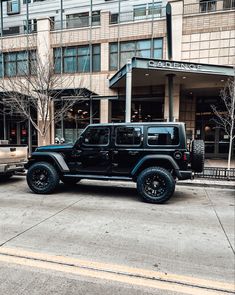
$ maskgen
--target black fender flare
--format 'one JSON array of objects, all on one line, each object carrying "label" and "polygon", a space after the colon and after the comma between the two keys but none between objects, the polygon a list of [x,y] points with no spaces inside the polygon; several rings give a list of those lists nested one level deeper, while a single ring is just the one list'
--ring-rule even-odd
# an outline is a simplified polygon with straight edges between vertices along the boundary
[{"label": "black fender flare", "polygon": [[70,171],[63,157],[60,153],[54,152],[34,152],[29,160],[29,161],[25,166],[26,169],[28,169],[31,165],[39,160],[39,161],[43,161],[47,162],[48,159],[52,160],[53,164],[54,162],[57,168],[58,168],[60,172],[65,173],[63,172],[68,172]]},{"label": "black fender flare", "polygon": [[163,160],[168,161],[171,165],[175,172],[177,177],[180,178],[181,176],[179,169],[180,170],[178,165],[172,157],[168,155],[149,155],[145,156],[141,159],[139,161],[132,170],[131,173],[132,177],[135,178],[136,174],[137,176],[138,171],[145,162],[152,159],[153,160]]}]

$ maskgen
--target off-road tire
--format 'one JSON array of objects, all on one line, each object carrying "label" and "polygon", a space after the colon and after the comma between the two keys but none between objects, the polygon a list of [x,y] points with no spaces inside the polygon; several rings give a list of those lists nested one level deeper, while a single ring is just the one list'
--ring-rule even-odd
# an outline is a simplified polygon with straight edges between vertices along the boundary
[{"label": "off-road tire", "polygon": [[205,145],[203,140],[194,140],[192,141],[191,150],[191,167],[193,171],[199,173],[203,172],[204,167],[205,155]]},{"label": "off-road tire", "polygon": [[[165,203],[166,202],[171,198],[174,193],[175,189],[175,181],[173,177],[169,171],[161,167],[149,167],[141,172],[137,178],[137,190],[141,198],[144,202],[159,204]],[[152,184],[148,185],[147,183],[152,181]],[[155,187],[155,182],[157,185],[157,187]],[[157,193],[154,193],[155,191],[156,188],[156,192]],[[152,189],[152,194],[151,192]]]},{"label": "off-road tire", "polygon": [[76,185],[81,179],[74,177],[61,177],[61,180],[64,184],[69,186]]},{"label": "off-road tire", "polygon": [[[54,167],[50,163],[44,162],[39,162],[34,164],[33,164],[28,170],[26,179],[29,187],[34,193],[39,194],[49,194],[53,193],[59,183],[59,177],[58,173]],[[40,180],[39,178],[37,182],[37,177],[40,178],[40,173],[42,174],[41,175],[45,177],[45,181],[44,185],[40,185]]]}]

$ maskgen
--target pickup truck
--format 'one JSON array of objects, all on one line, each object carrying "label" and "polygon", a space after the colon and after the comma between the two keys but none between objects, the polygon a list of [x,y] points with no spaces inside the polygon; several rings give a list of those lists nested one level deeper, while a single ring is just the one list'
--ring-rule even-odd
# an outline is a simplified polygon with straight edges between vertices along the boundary
[{"label": "pickup truck", "polygon": [[4,140],[0,140],[0,180],[4,180],[9,178],[15,174],[15,172],[20,172],[24,171],[24,165],[27,163],[28,159],[28,147],[25,145],[12,145],[8,144],[8,141]]}]

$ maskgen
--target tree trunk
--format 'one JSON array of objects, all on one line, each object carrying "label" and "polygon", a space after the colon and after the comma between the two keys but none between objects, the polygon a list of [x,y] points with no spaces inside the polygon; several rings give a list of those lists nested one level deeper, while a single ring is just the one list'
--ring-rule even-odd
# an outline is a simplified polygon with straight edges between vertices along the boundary
[{"label": "tree trunk", "polygon": [[227,178],[230,179],[230,171],[231,165],[232,149],[233,140],[234,124],[234,119],[235,99],[235,82],[233,86],[232,99],[231,97],[232,101],[231,109],[232,107],[231,114],[231,122],[230,137],[229,146],[228,163],[227,171],[228,173]]}]

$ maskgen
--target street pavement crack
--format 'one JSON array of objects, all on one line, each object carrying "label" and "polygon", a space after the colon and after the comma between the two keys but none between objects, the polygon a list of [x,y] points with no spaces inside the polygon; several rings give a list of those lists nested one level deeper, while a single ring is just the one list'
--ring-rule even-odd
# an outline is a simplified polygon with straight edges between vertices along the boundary
[{"label": "street pavement crack", "polygon": [[206,195],[208,199],[215,214],[217,218],[221,228],[224,233],[225,236],[234,255],[235,255],[235,251],[231,242],[225,230],[218,214],[210,197],[209,196],[209,195],[206,190],[205,188],[204,190]]},{"label": "street pavement crack", "polygon": [[64,211],[70,208],[76,204],[82,201],[85,198],[82,198],[77,201],[72,203],[64,208],[51,215],[37,223],[33,225],[21,232],[15,235],[1,244],[0,243],[0,247],[4,246],[5,245],[9,242],[13,240],[27,232],[43,223],[48,220],[54,217]]}]

